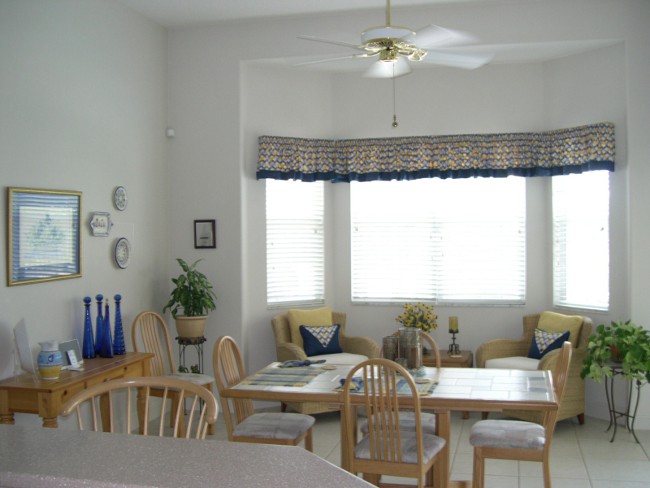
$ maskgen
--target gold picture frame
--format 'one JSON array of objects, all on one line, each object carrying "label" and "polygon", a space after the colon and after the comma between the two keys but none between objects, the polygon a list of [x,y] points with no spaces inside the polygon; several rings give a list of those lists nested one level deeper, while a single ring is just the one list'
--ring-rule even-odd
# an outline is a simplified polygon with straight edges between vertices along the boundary
[{"label": "gold picture frame", "polygon": [[82,193],[77,191],[47,190],[9,187],[7,193],[7,285],[10,286],[81,277],[81,207]]}]

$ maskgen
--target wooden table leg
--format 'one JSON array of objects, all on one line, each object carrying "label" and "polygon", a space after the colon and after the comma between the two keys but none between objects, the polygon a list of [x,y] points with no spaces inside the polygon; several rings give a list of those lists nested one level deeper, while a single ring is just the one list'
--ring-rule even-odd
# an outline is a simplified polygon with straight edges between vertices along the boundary
[{"label": "wooden table leg", "polygon": [[9,406],[9,401],[8,394],[7,390],[0,390],[0,424],[15,424],[14,413],[10,411]]},{"label": "wooden table leg", "polygon": [[434,474],[435,478],[434,482],[434,486],[438,488],[447,488],[449,483],[450,467],[450,428],[451,416],[449,411],[437,411],[436,432],[438,436],[446,440],[445,446],[440,453],[434,468]]}]

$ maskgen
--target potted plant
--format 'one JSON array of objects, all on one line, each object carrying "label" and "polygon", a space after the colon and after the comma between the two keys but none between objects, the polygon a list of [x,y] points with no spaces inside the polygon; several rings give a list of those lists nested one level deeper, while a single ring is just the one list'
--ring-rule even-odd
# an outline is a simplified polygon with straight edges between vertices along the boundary
[{"label": "potted plant", "polygon": [[172,278],[175,287],[172,291],[168,302],[163,309],[163,313],[170,309],[172,317],[175,319],[178,337],[203,337],[208,312],[216,309],[216,296],[210,283],[205,275],[196,269],[197,264],[203,260],[199,259],[189,266],[184,260],[176,258],[183,271],[177,278]]},{"label": "potted plant", "polygon": [[639,382],[650,382],[650,331],[641,326],[635,324],[630,321],[613,321],[610,326],[600,325],[596,328],[595,332],[589,339],[587,347],[587,355],[583,363],[581,374],[582,378],[590,377],[597,382],[601,382],[607,377],[612,378],[612,365],[619,363],[622,370],[622,375],[627,378]]}]

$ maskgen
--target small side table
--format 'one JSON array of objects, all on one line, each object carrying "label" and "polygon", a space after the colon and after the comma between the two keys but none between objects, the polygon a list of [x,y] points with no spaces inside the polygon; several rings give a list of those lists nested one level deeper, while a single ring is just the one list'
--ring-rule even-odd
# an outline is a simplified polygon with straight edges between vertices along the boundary
[{"label": "small side table", "polygon": [[186,367],[186,348],[189,346],[193,346],[195,349],[198,361],[199,373],[203,374],[203,344],[207,339],[203,336],[199,337],[175,337],[179,345],[179,366]]},{"label": "small side table", "polygon": [[[441,367],[460,368],[473,368],[473,351],[461,350],[459,356],[450,356],[447,350],[440,350]],[[435,361],[431,355],[423,355],[423,364],[428,367],[435,367]],[[469,412],[463,410],[462,415],[463,419],[469,419]]]},{"label": "small side table", "polygon": [[[613,433],[610,442],[614,441],[617,431],[617,419],[621,417],[625,419],[625,425],[628,431],[631,432],[637,443],[640,443],[634,431],[634,424],[638,408],[640,396],[640,390],[644,383],[634,379],[626,380],[630,383],[628,387],[629,391],[625,410],[617,410],[615,404],[614,386],[615,378],[623,373],[622,367],[618,364],[611,364],[612,374],[611,378],[605,377],[605,389],[607,398],[610,420],[609,426],[606,431],[613,427]],[[633,392],[636,385],[636,399],[633,411],[631,412],[633,397]]]}]

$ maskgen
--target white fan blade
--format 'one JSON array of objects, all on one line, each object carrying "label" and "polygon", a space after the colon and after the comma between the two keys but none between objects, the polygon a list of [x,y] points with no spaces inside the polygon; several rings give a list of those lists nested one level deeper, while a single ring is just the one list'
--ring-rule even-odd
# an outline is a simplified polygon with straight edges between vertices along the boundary
[{"label": "white fan blade", "polygon": [[358,45],[342,41],[331,40],[310,36],[298,36],[299,39],[307,40],[311,41],[324,43],[343,46],[359,50],[363,50],[363,47]]},{"label": "white fan blade", "polygon": [[431,24],[416,31],[414,34],[405,36],[402,39],[415,45],[420,48],[428,48],[449,46],[472,43],[476,41],[476,38],[470,34],[462,31],[454,30]]},{"label": "white fan blade", "polygon": [[400,57],[393,63],[378,61],[374,62],[363,74],[364,77],[379,78],[395,78],[409,74],[412,70],[409,63],[406,58]]},{"label": "white fan blade", "polygon": [[323,63],[349,59],[366,58],[374,55],[370,54],[362,53],[359,54],[343,55],[334,57],[330,57],[321,59],[316,59],[308,61],[301,62],[293,64],[292,66],[297,67],[305,66]]},{"label": "white fan blade", "polygon": [[438,50],[429,50],[427,55],[420,61],[427,63],[467,69],[474,69],[486,64],[494,57],[490,54],[460,53],[446,52]]}]

